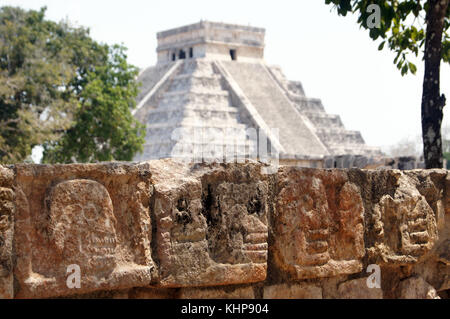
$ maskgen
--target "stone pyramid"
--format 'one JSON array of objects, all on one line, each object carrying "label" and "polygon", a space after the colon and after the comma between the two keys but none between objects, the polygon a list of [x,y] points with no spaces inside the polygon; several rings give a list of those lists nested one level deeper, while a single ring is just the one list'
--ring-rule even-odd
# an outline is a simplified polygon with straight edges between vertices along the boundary
[{"label": "stone pyramid", "polygon": [[237,154],[243,157],[253,151],[255,146],[245,133],[247,126],[240,119],[238,107],[233,106],[228,91],[224,89],[221,83],[223,79],[210,62],[199,59],[194,59],[174,64],[173,76],[166,82],[167,89],[163,90],[136,113],[139,119],[147,124],[147,133],[148,139],[143,153],[138,156],[137,160],[143,160],[176,157],[181,158],[190,157],[195,154],[209,160],[221,160],[221,155],[226,153]]},{"label": "stone pyramid", "polygon": [[267,65],[263,59],[265,29],[251,27],[202,21],[198,23],[158,33],[158,65],[143,70],[138,79],[142,84],[134,113],[135,117],[147,125],[146,141],[143,152],[135,157],[137,161],[165,158],[179,158],[195,161],[213,160],[218,161],[261,157],[261,151],[276,155],[282,163],[322,168],[325,157],[347,154],[370,156],[380,154],[379,149],[367,146],[359,132],[346,130],[339,116],[327,114],[320,100],[306,97],[301,83],[287,80],[279,67]]}]

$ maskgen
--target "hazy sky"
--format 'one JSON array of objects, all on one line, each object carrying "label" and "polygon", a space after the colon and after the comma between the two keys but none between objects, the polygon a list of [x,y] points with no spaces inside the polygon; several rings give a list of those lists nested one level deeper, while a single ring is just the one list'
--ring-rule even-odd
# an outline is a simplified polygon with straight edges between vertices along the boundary
[{"label": "hazy sky", "polygon": [[[393,63],[394,54],[386,49],[381,52],[377,50],[379,42],[372,41],[365,30],[360,29],[356,23],[356,16],[339,17],[323,0],[264,1],[260,0],[204,0],[166,0],[160,1],[116,0],[1,0],[0,5],[16,5],[25,8],[37,9],[44,5],[48,7],[47,18],[58,21],[67,18],[75,24],[90,27],[91,35],[97,40],[109,43],[122,43],[128,48],[129,62],[141,68],[156,64],[156,32],[204,20],[233,23],[266,28],[266,40],[265,59],[267,63],[280,65],[289,79],[301,81],[308,96],[320,98],[329,113],[340,115],[347,129],[360,130],[367,144],[375,146],[391,145],[405,138],[412,138],[421,134],[420,113],[423,73],[423,62],[417,58],[418,74],[402,77]],[[448,104],[444,112],[444,125],[450,125],[450,65],[441,65],[441,92],[446,94]]]}]

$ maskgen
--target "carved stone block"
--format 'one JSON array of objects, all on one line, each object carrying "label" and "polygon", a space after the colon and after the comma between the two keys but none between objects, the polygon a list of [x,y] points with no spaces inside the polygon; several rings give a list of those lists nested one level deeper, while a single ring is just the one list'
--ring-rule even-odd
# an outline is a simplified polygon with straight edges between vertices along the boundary
[{"label": "carved stone block", "polygon": [[[17,165],[16,194],[17,217],[15,237],[17,256],[17,265],[15,272],[19,285],[17,297],[45,297],[87,293],[99,290],[113,290],[148,285],[155,270],[151,255],[151,228],[149,202],[152,191],[147,164],[136,165],[112,164],[96,165],[74,165],[65,166]],[[80,283],[77,288],[77,267],[79,267]]]},{"label": "carved stone block", "polygon": [[167,161],[154,162],[158,166],[151,169],[159,172],[159,176],[153,176],[155,191],[155,200],[154,209],[156,220],[157,253],[160,266],[160,286],[171,287],[208,286],[247,283],[265,280],[267,265],[267,219],[268,209],[267,204],[268,184],[259,173],[260,167],[256,165],[240,165],[216,166],[210,170],[203,168],[199,170],[190,170],[183,179],[181,170],[188,170],[185,166]]},{"label": "carved stone block", "polygon": [[12,188],[13,180],[13,170],[0,165],[0,299],[10,299],[14,297],[13,284],[13,245],[14,223],[14,214],[15,210],[14,205],[14,198],[15,194]]},{"label": "carved stone block", "polygon": [[328,171],[292,168],[282,168],[278,175],[277,195],[275,200],[274,237],[274,260],[279,268],[289,273],[296,279],[326,277],[359,272],[362,268],[361,259],[364,254],[364,208],[359,189],[355,184],[349,182],[346,174],[342,171]]},{"label": "carved stone block", "polygon": [[343,299],[383,299],[383,292],[381,288],[372,287],[374,288],[369,288],[367,284],[367,278],[363,278],[355,279],[344,282],[338,285],[338,298]]},{"label": "carved stone block", "polygon": [[266,299],[323,299],[322,288],[317,286],[313,284],[298,284],[282,284],[267,286],[264,287],[263,298]]},{"label": "carved stone block", "polygon": [[399,299],[440,299],[434,287],[427,283],[423,278],[419,276],[414,276],[416,277],[411,277],[402,281],[399,286]]},{"label": "carved stone block", "polygon": [[132,289],[129,293],[128,296],[129,299],[175,299],[177,296],[178,289],[164,288],[155,288],[141,287],[140,287]]},{"label": "carved stone block", "polygon": [[379,202],[374,205],[372,217],[373,230],[375,241],[371,254],[379,257],[381,262],[397,264],[409,264],[417,262],[419,258],[429,251],[430,251],[437,239],[437,225],[434,211],[430,206],[425,198],[417,189],[415,183],[406,175],[399,173],[396,187],[393,193],[382,196]]},{"label": "carved stone block", "polygon": [[181,299],[255,299],[254,289],[250,286],[244,287],[237,286],[237,287],[230,286],[228,287],[216,287],[212,288],[208,287],[198,288],[181,288],[179,294],[178,298]]}]

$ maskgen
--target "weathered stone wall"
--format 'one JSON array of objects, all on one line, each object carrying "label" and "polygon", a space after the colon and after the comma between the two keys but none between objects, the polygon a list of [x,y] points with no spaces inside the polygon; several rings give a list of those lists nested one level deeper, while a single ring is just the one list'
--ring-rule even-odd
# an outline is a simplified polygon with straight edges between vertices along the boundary
[{"label": "weathered stone wall", "polygon": [[[393,169],[406,170],[421,169],[425,168],[425,165],[423,157],[410,156],[392,157],[385,157],[381,155],[373,156],[359,155],[345,154],[347,155],[326,156],[324,160],[324,168],[352,168],[375,169]],[[445,158],[443,167],[447,167]]]},{"label": "weathered stone wall", "polygon": [[[186,165],[169,159],[135,164],[112,163],[81,165],[18,165],[0,168],[0,298],[72,297],[83,298],[428,298],[448,298],[450,267],[450,176],[446,170],[328,170],[281,167],[276,174],[265,175],[259,163]],[[372,288],[376,272],[372,274],[373,269],[381,271],[381,288]]]}]

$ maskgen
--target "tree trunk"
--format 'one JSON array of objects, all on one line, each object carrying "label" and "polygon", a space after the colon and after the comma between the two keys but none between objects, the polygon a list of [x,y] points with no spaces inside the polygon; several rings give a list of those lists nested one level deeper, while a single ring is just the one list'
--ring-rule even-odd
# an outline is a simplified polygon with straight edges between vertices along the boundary
[{"label": "tree trunk", "polygon": [[445,96],[440,94],[440,67],[442,43],[442,38],[445,16],[450,0],[428,0],[429,7],[426,16],[426,21],[427,25],[424,56],[425,64],[421,110],[422,118],[422,133],[424,149],[424,158],[426,168],[443,168],[443,163],[442,149],[441,126],[443,115],[443,108],[445,104]]}]

